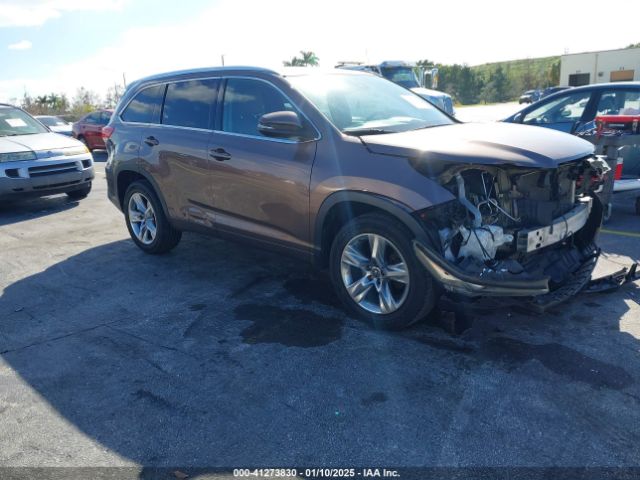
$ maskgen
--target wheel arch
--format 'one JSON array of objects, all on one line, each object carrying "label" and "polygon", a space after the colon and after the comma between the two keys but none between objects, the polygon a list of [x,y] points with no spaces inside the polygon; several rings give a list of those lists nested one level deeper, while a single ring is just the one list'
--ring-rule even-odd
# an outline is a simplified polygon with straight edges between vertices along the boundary
[{"label": "wheel arch", "polygon": [[313,238],[316,264],[321,267],[327,265],[332,240],[343,225],[350,220],[366,213],[379,212],[390,216],[401,222],[417,239],[426,242],[428,237],[417,219],[412,216],[412,211],[405,205],[393,199],[377,194],[359,191],[340,191],[332,194],[324,200],[317,214],[314,227]]},{"label": "wheel arch", "polygon": [[118,171],[116,179],[116,189],[118,201],[122,211],[124,208],[124,197],[129,186],[132,183],[136,181],[146,181],[154,191],[160,201],[163,210],[166,217],[169,218],[169,212],[164,198],[161,191],[156,183],[151,176],[142,171],[130,169],[125,169]]}]

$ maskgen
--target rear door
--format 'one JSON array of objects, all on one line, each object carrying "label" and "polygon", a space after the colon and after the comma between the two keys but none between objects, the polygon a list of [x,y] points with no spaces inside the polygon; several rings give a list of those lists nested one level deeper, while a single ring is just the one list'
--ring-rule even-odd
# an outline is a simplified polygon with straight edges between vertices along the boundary
[{"label": "rear door", "polygon": [[213,227],[213,215],[211,209],[211,190],[210,165],[214,160],[209,157],[207,149],[212,131],[212,124],[218,92],[219,78],[210,78],[179,81],[167,83],[163,104],[158,124],[149,126],[142,136],[140,144],[140,156],[143,168],[152,176],[164,198],[171,218],[178,221],[198,224],[209,228]]},{"label": "rear door", "polygon": [[309,122],[309,128],[315,132],[308,140],[273,138],[262,135],[258,130],[258,122],[261,116],[267,113],[287,110],[296,112],[304,122],[308,122],[287,96],[278,88],[268,81],[256,78],[233,77],[226,79],[220,117],[209,146],[210,152],[216,159],[212,165],[212,199],[216,212],[216,224],[218,229],[257,238],[276,245],[284,245],[305,251],[309,249],[309,187],[312,164],[315,158],[317,134]]},{"label": "rear door", "polygon": [[79,135],[83,136],[90,149],[99,148],[104,148],[104,143],[101,137],[102,125],[102,112],[93,112],[85,117],[81,123]]}]

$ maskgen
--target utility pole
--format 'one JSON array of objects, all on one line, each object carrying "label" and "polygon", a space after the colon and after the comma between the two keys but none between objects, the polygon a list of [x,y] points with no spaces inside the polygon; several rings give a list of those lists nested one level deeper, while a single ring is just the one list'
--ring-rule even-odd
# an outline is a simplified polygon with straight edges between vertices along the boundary
[{"label": "utility pole", "polygon": [[122,73],[123,81],[123,85],[126,90],[127,83],[126,82],[125,72]]},{"label": "utility pole", "polygon": [[225,56],[223,53],[221,56],[221,62],[222,66],[225,66],[225,59],[224,61]]}]

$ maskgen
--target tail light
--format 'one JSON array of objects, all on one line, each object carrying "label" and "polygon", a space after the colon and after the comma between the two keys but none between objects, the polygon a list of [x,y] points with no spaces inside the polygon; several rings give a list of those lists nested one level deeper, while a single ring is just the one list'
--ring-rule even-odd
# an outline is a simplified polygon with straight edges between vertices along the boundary
[{"label": "tail light", "polygon": [[619,180],[622,178],[622,174],[624,162],[624,158],[619,158],[618,157],[615,171],[614,180]]},{"label": "tail light", "polygon": [[101,131],[101,135],[103,139],[107,139],[111,137],[111,136],[115,130],[115,128],[110,126],[104,126]]}]

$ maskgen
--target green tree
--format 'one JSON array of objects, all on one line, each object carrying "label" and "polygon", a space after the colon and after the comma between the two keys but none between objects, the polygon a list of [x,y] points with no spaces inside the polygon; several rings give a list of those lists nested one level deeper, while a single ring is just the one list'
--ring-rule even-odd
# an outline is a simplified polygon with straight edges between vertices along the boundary
[{"label": "green tree", "polygon": [[510,82],[502,67],[503,66],[498,65],[493,74],[490,80],[495,90],[495,97],[494,101],[501,102],[506,101],[510,96],[509,88],[510,86]]},{"label": "green tree", "polygon": [[495,86],[495,81],[488,81],[484,86],[480,94],[480,100],[484,103],[492,103],[497,101],[498,95],[497,90]]},{"label": "green tree", "polygon": [[72,101],[71,112],[75,115],[81,115],[90,112],[99,108],[101,104],[99,96],[94,92],[83,87],[79,87]]},{"label": "green tree", "polygon": [[310,51],[300,51],[301,57],[294,56],[291,60],[282,62],[284,66],[319,66],[319,59],[314,52]]},{"label": "green tree", "polygon": [[549,87],[550,86],[555,86],[559,84],[560,76],[560,62],[559,60],[552,63],[548,68],[545,77],[545,86]]},{"label": "green tree", "polygon": [[21,104],[22,108],[34,115],[57,115],[66,113],[69,109],[69,103],[65,94],[60,94],[52,93],[35,97],[32,97],[25,91]]},{"label": "green tree", "polygon": [[108,88],[103,104],[105,108],[115,108],[119,101],[124,91],[124,86],[118,84],[114,84],[114,86]]},{"label": "green tree", "polygon": [[624,47],[628,49],[633,48],[640,48],[640,41],[639,43],[631,44],[630,44],[626,47]]}]

